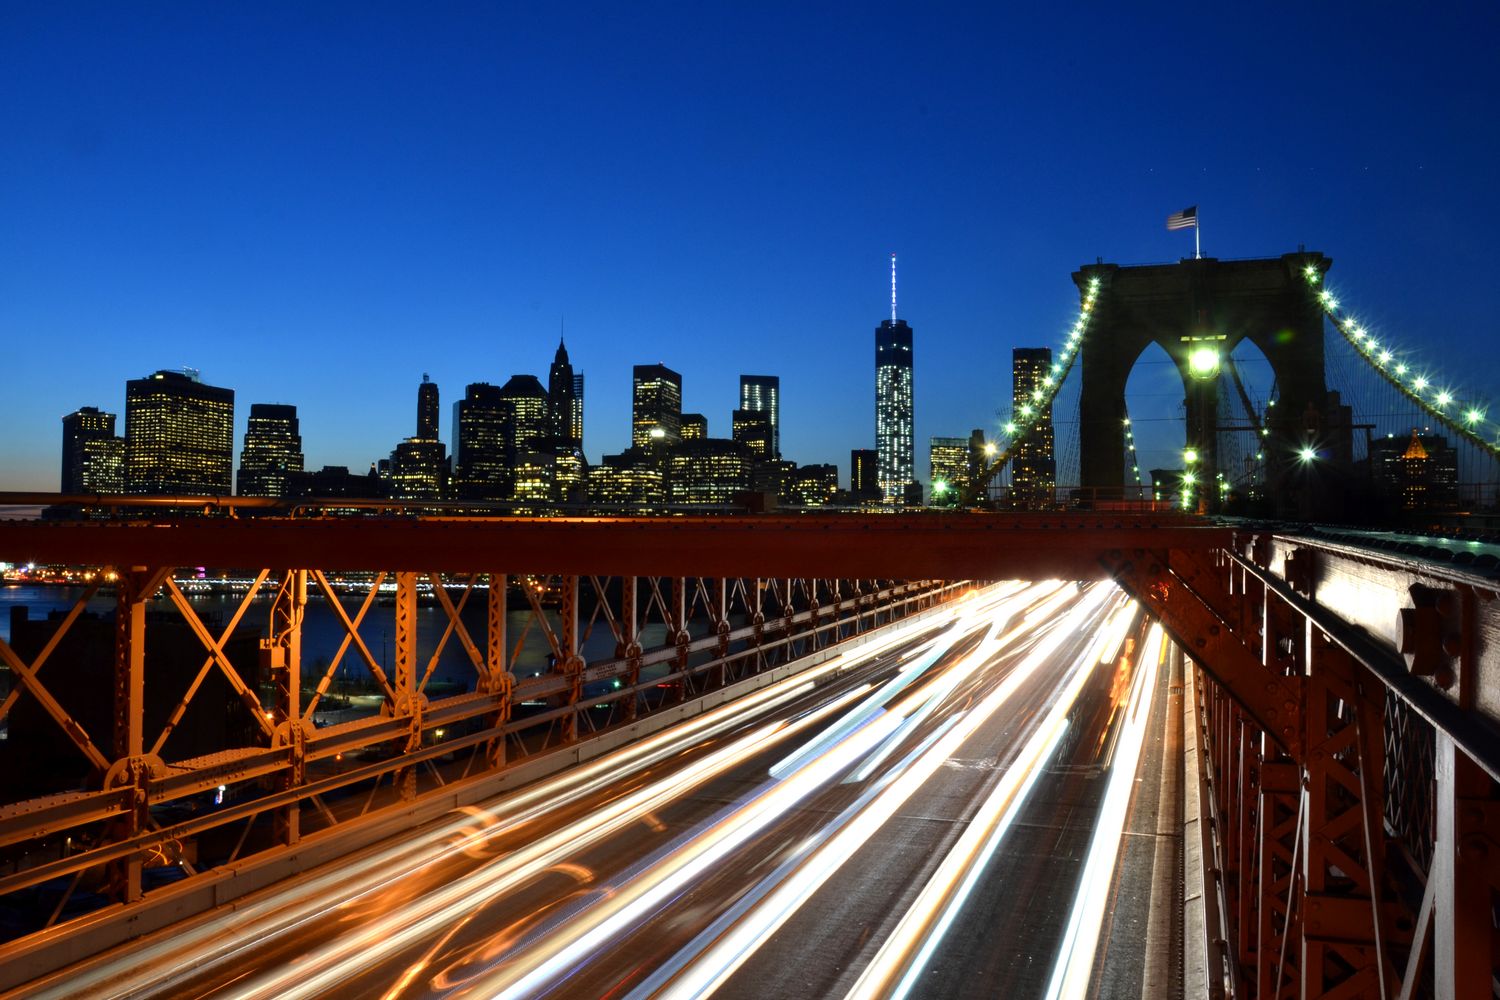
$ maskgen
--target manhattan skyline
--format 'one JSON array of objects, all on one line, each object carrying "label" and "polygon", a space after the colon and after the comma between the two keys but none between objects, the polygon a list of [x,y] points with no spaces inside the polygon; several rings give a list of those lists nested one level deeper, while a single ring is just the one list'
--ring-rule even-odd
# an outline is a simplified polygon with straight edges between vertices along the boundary
[{"label": "manhattan skyline", "polygon": [[[796,10],[753,16],[646,8],[629,16],[576,7],[558,14],[447,10],[424,16],[390,6],[310,13],[286,6],[238,10],[90,8],[66,17],[44,8],[10,10],[0,58],[8,152],[0,162],[0,331],[7,352],[0,406],[0,489],[55,490],[61,415],[85,405],[123,413],[123,382],[159,369],[188,365],[237,392],[236,457],[251,402],[296,404],[310,466],[365,466],[408,433],[410,387],[427,371],[452,399],[469,383],[545,372],[563,322],[575,369],[588,375],[587,454],[594,460],[629,443],[631,366],[659,362],[683,373],[683,410],[708,414],[711,435],[727,437],[742,372],[781,376],[783,451],[799,462],[847,465],[849,450],[874,447],[870,330],[887,312],[887,254],[901,254],[901,314],[916,329],[916,469],[925,470],[927,438],[993,429],[1009,402],[1011,349],[1058,346],[1078,306],[1069,273],[1098,257],[1123,265],[1191,256],[1191,234],[1164,231],[1166,214],[1197,203],[1205,256],[1273,256],[1304,245],[1334,258],[1329,284],[1378,331],[1473,397],[1494,402],[1499,384],[1485,250],[1500,216],[1489,175],[1500,140],[1483,126],[1500,81],[1484,46],[1499,25],[1495,10],[1372,14],[1361,7],[1288,10],[1288,24],[1234,12],[944,15],[874,8],[859,19]],[[900,54],[901,72],[881,73],[879,53]]]}]

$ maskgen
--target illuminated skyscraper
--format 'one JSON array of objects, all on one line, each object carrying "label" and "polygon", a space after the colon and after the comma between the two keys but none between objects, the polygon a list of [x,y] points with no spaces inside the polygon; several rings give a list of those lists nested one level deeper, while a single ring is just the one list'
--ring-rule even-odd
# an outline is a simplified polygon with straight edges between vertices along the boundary
[{"label": "illuminated skyscraper", "polygon": [[681,416],[682,384],[680,374],[662,365],[638,365],[633,367],[633,400],[632,447],[645,447],[654,443],[673,443],[681,438]]},{"label": "illuminated skyscraper", "polygon": [[570,427],[570,438],[582,449],[584,426],[584,375],[576,372],[573,377],[573,386],[572,409]]},{"label": "illuminated skyscraper", "polygon": [[770,459],[780,459],[781,455],[779,431],[779,376],[757,375],[740,375],[740,411],[766,413],[770,430]]},{"label": "illuminated skyscraper", "polygon": [[203,384],[192,369],[181,371],[158,371],[144,378],[126,382],[126,479],[129,492],[150,495],[229,495],[232,489],[234,390]]},{"label": "illuminated skyscraper", "polygon": [[879,487],[886,504],[899,504],[908,500],[908,488],[914,481],[913,346],[913,332],[906,322],[896,317],[895,255],[891,254],[891,319],[882,321],[876,331],[876,437]]},{"label": "illuminated skyscraper", "polygon": [[702,440],[708,438],[708,422],[705,415],[697,413],[682,413],[679,427],[681,440]]},{"label": "illuminated skyscraper", "polygon": [[287,497],[290,474],[302,472],[304,460],[296,407],[292,405],[256,403],[251,405],[237,479],[237,493],[242,496]]},{"label": "illuminated skyscraper", "polygon": [[123,493],[125,489],[125,440],[115,436],[116,415],[91,407],[84,407],[62,418],[63,430],[62,465],[60,492],[66,494],[89,493]]},{"label": "illuminated skyscraper", "polygon": [[1012,419],[1023,432],[1011,461],[1012,479],[1012,502],[1018,506],[1031,509],[1049,506],[1053,503],[1056,477],[1054,451],[1054,435],[1050,405],[1042,406],[1039,401],[1045,394],[1042,380],[1050,373],[1052,354],[1049,348],[1018,348],[1013,350],[1013,402]]},{"label": "illuminated skyscraper", "polygon": [[535,375],[519,374],[511,377],[501,389],[500,396],[510,414],[510,449],[513,457],[523,452],[536,450],[552,437],[549,407],[549,395]]},{"label": "illuminated skyscraper", "polygon": [[581,408],[575,396],[575,390],[582,379],[575,377],[564,342],[560,340],[549,374],[547,394],[551,436],[559,441],[581,442]]}]

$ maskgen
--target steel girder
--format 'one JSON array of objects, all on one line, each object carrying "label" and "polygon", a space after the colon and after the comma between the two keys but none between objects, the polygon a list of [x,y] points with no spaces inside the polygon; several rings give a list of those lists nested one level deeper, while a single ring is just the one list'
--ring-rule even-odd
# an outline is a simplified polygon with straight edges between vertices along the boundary
[{"label": "steel girder", "polygon": [[[1450,637],[1442,648],[1457,661],[1448,676],[1412,655],[1406,657],[1345,626],[1310,598],[1307,560],[1286,559],[1280,577],[1266,566],[1265,546],[1253,537],[1221,553],[1155,552],[1110,553],[1105,565],[1152,610],[1199,666],[1199,711],[1218,817],[1216,868],[1232,923],[1238,994],[1265,997],[1490,997],[1497,978],[1496,915],[1500,897],[1500,785],[1494,780],[1497,745],[1484,721],[1440,690],[1465,676],[1464,649],[1472,650],[1474,638]],[[1410,647],[1424,648],[1430,637],[1411,636]]]},{"label": "steel girder", "polygon": [[[0,896],[59,879],[67,880],[63,903],[84,880],[124,903],[144,900],[143,870],[169,864],[194,877],[193,848],[208,838],[220,846],[212,861],[222,865],[295,849],[310,835],[325,839],[353,820],[596,731],[781,664],[869,628],[875,615],[892,620],[958,595],[968,584],[879,580],[824,582],[796,579],[468,574],[455,578],[409,570],[344,575],[308,568],[254,570],[226,628],[211,630],[169,566],[117,567],[112,732],[88,734],[63,705],[70,671],[54,655],[100,586],[91,586],[29,660],[1,641],[0,656],[19,681],[0,714],[28,701],[65,736],[94,776],[85,786],[0,805],[0,850],[12,856],[0,873]],[[250,739],[202,758],[172,759],[171,737],[217,672]],[[200,646],[204,659],[183,690],[167,692],[149,678],[147,603],[159,595]],[[318,725],[341,667],[352,661],[380,706],[375,715]],[[342,636],[331,662],[313,669],[302,654],[302,633],[309,605],[315,601]],[[430,686],[439,659],[450,644],[460,646],[474,677],[467,693],[433,697]],[[527,631],[545,636],[551,665],[536,676],[517,677]],[[229,652],[229,637],[259,616],[258,662],[240,662]],[[376,656],[365,639],[380,618],[394,639],[391,660]],[[587,661],[584,648],[595,628],[612,640],[613,656]],[[525,594],[523,614],[507,608],[507,584],[514,579]],[[165,722],[147,729],[147,693],[161,704]],[[419,641],[418,616],[436,615],[435,637]],[[257,593],[270,593],[269,607],[255,613]],[[222,807],[203,807],[204,800],[224,791]],[[485,600],[479,623],[464,609]],[[841,600],[846,588],[861,595],[860,604]]]}]

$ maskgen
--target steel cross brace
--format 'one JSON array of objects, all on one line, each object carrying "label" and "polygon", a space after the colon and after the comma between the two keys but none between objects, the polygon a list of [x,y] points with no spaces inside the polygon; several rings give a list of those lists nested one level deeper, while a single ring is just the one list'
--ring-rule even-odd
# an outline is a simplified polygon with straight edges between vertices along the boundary
[{"label": "steel cross brace", "polygon": [[1233,601],[1225,585],[1226,575],[1209,566],[1207,554],[1193,551],[1113,550],[1100,559],[1113,578],[1158,619],[1170,636],[1239,703],[1252,720],[1298,764],[1303,760],[1302,680],[1268,668],[1250,642],[1252,636],[1236,634],[1229,623],[1234,620]]}]

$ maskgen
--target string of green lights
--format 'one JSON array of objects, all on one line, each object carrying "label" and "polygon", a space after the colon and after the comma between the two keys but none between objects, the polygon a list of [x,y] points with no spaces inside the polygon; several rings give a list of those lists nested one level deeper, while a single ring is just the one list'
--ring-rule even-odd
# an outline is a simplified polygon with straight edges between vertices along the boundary
[{"label": "string of green lights", "polygon": [[[1315,291],[1321,307],[1333,325],[1379,375],[1441,424],[1493,457],[1500,458],[1500,442],[1486,438],[1492,428],[1500,429],[1500,424],[1486,420],[1486,411],[1476,403],[1461,402],[1450,389],[1436,385],[1434,379],[1399,359],[1397,353],[1381,343],[1341,307],[1339,301],[1327,287]],[[1316,289],[1322,282],[1322,275],[1315,266],[1309,265],[1302,271],[1310,287]]]},{"label": "string of green lights", "polygon": [[1049,412],[1058,392],[1065,381],[1079,354],[1101,286],[1099,276],[1093,276],[1089,280],[1079,311],[1064,345],[1059,351],[1060,361],[1054,361],[1039,387],[1034,390],[1030,399],[1016,408],[1002,428],[1005,444],[991,463],[979,474],[959,501],[959,506],[971,506],[984,496],[990,484],[1008,464],[1018,446],[1036,425],[1028,420],[1037,412]]}]

